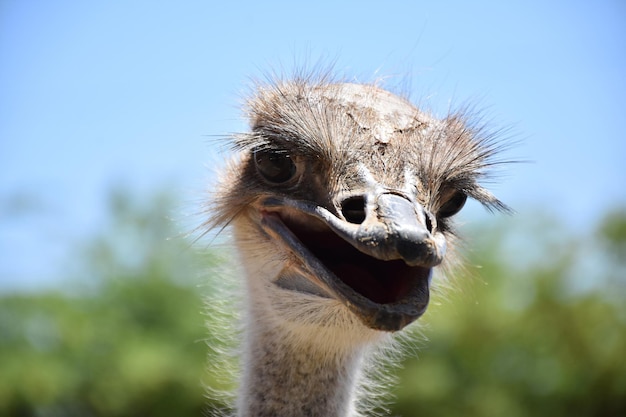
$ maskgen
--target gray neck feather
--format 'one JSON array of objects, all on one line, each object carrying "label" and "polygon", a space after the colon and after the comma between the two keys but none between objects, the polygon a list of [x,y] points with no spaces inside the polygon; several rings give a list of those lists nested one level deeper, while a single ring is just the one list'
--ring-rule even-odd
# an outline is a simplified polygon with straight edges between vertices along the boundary
[{"label": "gray neck feather", "polygon": [[302,340],[302,334],[295,337],[283,327],[270,327],[257,318],[253,329],[247,336],[243,367],[245,369],[239,395],[238,410],[238,417],[294,417],[298,416],[319,417],[345,417],[358,415],[354,409],[355,385],[363,353],[361,348],[331,352],[323,348],[315,341],[316,333],[309,334],[311,341]]}]

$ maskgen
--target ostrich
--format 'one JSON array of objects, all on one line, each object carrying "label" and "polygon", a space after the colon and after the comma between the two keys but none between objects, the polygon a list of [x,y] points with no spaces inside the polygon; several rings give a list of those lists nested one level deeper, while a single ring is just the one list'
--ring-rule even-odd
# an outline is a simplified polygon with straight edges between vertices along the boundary
[{"label": "ostrich", "polygon": [[456,238],[451,218],[461,210],[469,196],[491,209],[506,209],[505,205],[479,184],[494,163],[499,147],[493,136],[468,123],[463,113],[437,119],[413,106],[409,101],[371,84],[337,82],[324,78],[304,77],[260,83],[246,105],[251,131],[230,138],[239,155],[226,167],[211,199],[208,229],[230,225],[245,277],[245,312],[242,369],[235,409],[239,417],[330,417],[359,416],[358,384],[370,346],[380,343],[419,318],[428,306],[431,287],[444,278],[433,279],[433,270],[452,265]]}]

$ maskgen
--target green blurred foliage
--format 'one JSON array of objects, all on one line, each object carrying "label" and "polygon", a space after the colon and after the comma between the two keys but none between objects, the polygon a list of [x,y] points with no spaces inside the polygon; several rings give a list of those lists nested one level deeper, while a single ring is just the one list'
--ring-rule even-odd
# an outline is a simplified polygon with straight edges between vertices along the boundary
[{"label": "green blurred foliage", "polygon": [[[470,263],[483,266],[476,272],[480,278],[461,284],[462,290],[428,311],[424,319],[428,326],[426,335],[429,339],[419,352],[419,358],[410,358],[404,363],[394,413],[405,416],[543,416],[626,416],[626,256],[614,256],[626,243],[626,210],[616,210],[608,215],[593,236],[576,237],[546,216],[515,226],[515,217],[488,228],[484,225],[471,229],[478,245],[471,254]],[[523,256],[525,251],[538,253],[537,258]]]},{"label": "green blurred foliage", "polygon": [[[479,225],[467,231],[471,245],[469,264],[482,266],[473,270],[474,279],[463,278],[458,290],[432,306],[424,318],[421,332],[430,339],[419,343],[418,358],[411,354],[401,366],[391,415],[414,416],[626,416],[626,253],[626,211],[621,209],[608,214],[603,222],[589,235],[577,236],[546,216],[536,216],[535,223],[514,218],[495,221],[493,226]],[[209,405],[203,386],[218,384],[205,365],[213,359],[204,341],[226,340],[226,335],[206,332],[204,320],[216,320],[201,299],[212,294],[211,271],[220,266],[215,254],[199,253],[185,238],[177,236],[176,226],[170,220],[175,201],[164,194],[140,203],[128,193],[116,191],[111,198],[109,222],[100,234],[76,245],[76,259],[63,291],[32,294],[8,294],[0,297],[0,416],[202,416]]]},{"label": "green blurred foliage", "polygon": [[200,257],[178,233],[170,220],[174,201],[166,195],[159,195],[141,205],[126,192],[115,191],[110,200],[110,217],[102,232],[88,241],[77,243],[73,262],[68,266],[73,277],[66,281],[63,291],[21,295],[6,295],[0,299],[0,416],[145,416],[202,415],[205,377],[206,351],[203,305],[197,285],[200,281],[199,267],[211,268],[213,257]]}]

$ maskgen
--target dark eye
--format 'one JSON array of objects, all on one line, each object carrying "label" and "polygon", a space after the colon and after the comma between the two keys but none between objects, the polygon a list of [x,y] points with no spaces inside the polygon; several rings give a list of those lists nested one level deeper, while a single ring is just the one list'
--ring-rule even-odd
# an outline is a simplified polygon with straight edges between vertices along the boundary
[{"label": "dark eye", "polygon": [[281,151],[267,149],[265,150],[258,150],[254,152],[254,159],[257,170],[267,181],[278,184],[286,182],[294,177],[296,173],[296,165],[288,153]]},{"label": "dark eye", "polygon": [[467,195],[460,191],[456,191],[440,208],[438,212],[438,217],[443,218],[451,217],[460,211],[463,207],[467,199]]}]

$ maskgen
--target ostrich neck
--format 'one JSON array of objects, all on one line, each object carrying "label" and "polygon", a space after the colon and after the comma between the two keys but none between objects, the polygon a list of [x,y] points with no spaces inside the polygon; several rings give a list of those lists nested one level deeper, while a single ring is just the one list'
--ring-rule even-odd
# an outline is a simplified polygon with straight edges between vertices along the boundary
[{"label": "ostrich neck", "polygon": [[310,340],[302,339],[301,334],[297,339],[285,328],[265,322],[262,316],[251,315],[253,321],[248,328],[254,329],[247,336],[244,364],[245,371],[240,390],[238,409],[238,417],[296,417],[300,416],[319,417],[346,417],[356,415],[353,409],[355,382],[362,356],[361,348],[350,351],[329,351],[329,343],[319,344],[314,338],[324,337],[314,332],[309,333]]}]

